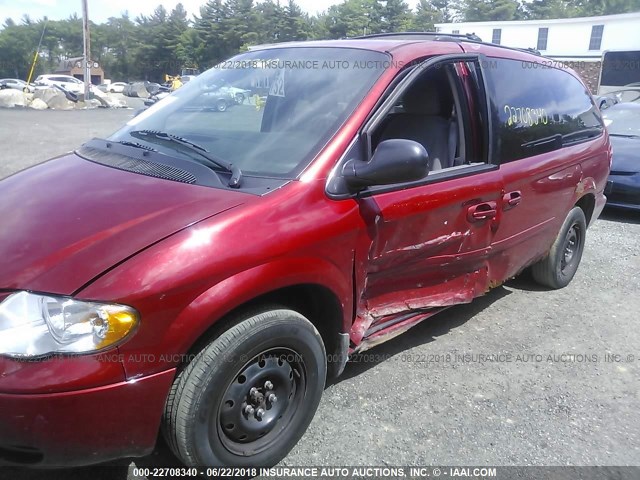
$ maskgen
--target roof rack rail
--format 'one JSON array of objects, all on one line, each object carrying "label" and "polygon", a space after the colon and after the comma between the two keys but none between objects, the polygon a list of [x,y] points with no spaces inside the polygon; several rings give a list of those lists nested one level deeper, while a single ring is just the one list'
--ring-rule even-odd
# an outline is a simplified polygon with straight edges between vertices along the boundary
[{"label": "roof rack rail", "polygon": [[541,53],[538,49],[530,47],[529,48],[521,49],[522,50],[536,55],[541,56]]},{"label": "roof rack rail", "polygon": [[480,42],[482,42],[481,38],[474,33],[458,34],[454,34],[438,32],[391,32],[387,33],[382,33],[363,35],[364,36],[349,37],[352,39],[361,39],[384,38],[403,38],[408,39],[424,37],[430,38],[433,37],[445,37],[456,38]]},{"label": "roof rack rail", "polygon": [[479,43],[490,46],[529,53],[540,56],[541,52],[534,48],[525,48],[511,47],[482,41],[482,39],[474,33],[457,34],[453,34],[441,32],[393,32],[391,33],[380,33],[354,37],[350,37],[350,39],[373,39],[378,38],[403,39],[407,40],[416,39],[432,39],[436,41],[458,40],[462,40],[474,43]]}]

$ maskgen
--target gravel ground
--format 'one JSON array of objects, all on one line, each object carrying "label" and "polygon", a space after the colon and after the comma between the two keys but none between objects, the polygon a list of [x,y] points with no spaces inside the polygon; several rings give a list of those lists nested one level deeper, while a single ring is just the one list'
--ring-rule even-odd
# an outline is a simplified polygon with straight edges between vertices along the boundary
[{"label": "gravel ground", "polygon": [[[344,375],[329,386],[309,430],[282,465],[640,465],[640,413],[638,397],[640,390],[640,331],[635,323],[640,309],[640,215],[607,211],[589,232],[583,262],[571,286],[559,291],[543,291],[525,276],[512,281],[471,304],[452,308],[393,340],[367,352],[347,365]],[[0,162],[0,178],[71,149],[93,136],[106,136],[134,115],[131,110],[102,110],[69,112],[0,110],[0,143],[5,147]],[[49,471],[18,470],[10,476],[14,480],[41,479],[127,479],[134,464],[125,459],[109,469],[97,468]],[[134,461],[139,466],[164,466],[177,465],[161,444],[153,455]],[[498,361],[482,361],[481,355],[499,355]]]}]

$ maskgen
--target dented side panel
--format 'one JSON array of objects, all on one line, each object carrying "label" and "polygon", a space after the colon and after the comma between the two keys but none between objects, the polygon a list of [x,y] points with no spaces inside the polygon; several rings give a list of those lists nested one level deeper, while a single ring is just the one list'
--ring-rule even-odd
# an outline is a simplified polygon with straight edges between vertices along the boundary
[{"label": "dented side panel", "polygon": [[468,217],[469,208],[485,202],[500,202],[503,189],[500,170],[494,170],[399,191],[381,194],[360,200],[360,211],[367,228],[356,250],[355,275],[357,311],[350,340],[356,345],[360,343],[368,330],[400,313],[439,308],[469,302],[486,291],[492,266],[491,243],[499,227],[500,218],[472,222]]}]

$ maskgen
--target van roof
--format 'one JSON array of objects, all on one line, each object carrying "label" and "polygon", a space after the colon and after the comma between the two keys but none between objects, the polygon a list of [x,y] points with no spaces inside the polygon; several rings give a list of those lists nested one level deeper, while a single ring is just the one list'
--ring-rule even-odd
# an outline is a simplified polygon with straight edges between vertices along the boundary
[{"label": "van roof", "polygon": [[336,40],[319,40],[288,42],[258,45],[249,49],[254,50],[259,50],[285,48],[307,48],[319,47],[346,48],[377,51],[386,53],[405,59],[427,48],[430,55],[438,55],[457,52],[462,53],[480,53],[492,57],[501,57],[536,63],[542,60],[550,60],[535,49],[525,49],[509,47],[482,41],[476,34],[444,34],[433,32],[400,32],[396,33],[383,33]]},{"label": "van roof", "polygon": [[[444,43],[450,43],[460,44],[463,51],[473,51],[484,53],[497,52],[493,49],[506,50],[516,54],[507,56],[524,60],[536,61],[543,58],[537,50],[514,48],[482,41],[476,34],[444,34],[433,32],[398,32],[367,35],[363,36],[336,40],[321,40],[288,42],[259,45],[251,48],[251,50],[286,48],[319,47],[344,48],[351,48],[385,52],[393,54],[407,47],[428,44],[433,50],[433,54],[442,53],[438,47]],[[467,43],[467,48],[463,47]]]}]

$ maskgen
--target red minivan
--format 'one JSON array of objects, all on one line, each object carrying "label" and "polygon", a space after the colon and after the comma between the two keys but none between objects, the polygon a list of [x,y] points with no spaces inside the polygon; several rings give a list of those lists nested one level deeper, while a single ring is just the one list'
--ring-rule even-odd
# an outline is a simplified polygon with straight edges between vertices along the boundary
[{"label": "red minivan", "polygon": [[[572,71],[534,54],[480,42],[476,37],[429,34],[390,34],[344,40],[273,45],[251,50],[211,69],[139,115],[108,139],[93,139],[75,151],[0,181],[0,462],[23,465],[81,465],[152,452],[161,431],[176,456],[189,466],[267,466],[279,462],[301,437],[316,411],[327,377],[340,375],[350,355],[393,337],[450,306],[469,302],[530,267],[537,282],[556,289],[569,284],[580,262],[587,228],[601,213],[612,151],[601,117],[585,85]],[[214,103],[222,94],[241,90],[251,92],[221,113]]]}]

